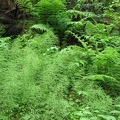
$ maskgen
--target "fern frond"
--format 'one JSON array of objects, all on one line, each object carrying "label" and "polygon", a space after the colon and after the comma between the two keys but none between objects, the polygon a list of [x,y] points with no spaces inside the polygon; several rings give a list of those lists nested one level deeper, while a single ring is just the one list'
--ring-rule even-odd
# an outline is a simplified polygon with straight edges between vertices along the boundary
[{"label": "fern frond", "polygon": [[76,17],[74,18],[80,17],[78,18],[82,19],[85,18],[83,19],[88,18],[95,18],[97,16],[92,12],[86,12],[75,10],[67,10],[66,12],[70,17],[71,18]]},{"label": "fern frond", "polygon": [[34,32],[36,33],[43,34],[45,31],[46,33],[48,29],[45,25],[41,24],[35,24],[37,25],[33,25],[33,26],[29,28]]},{"label": "fern frond", "polygon": [[96,83],[99,84],[107,91],[111,94],[111,95],[116,96],[116,94],[119,94],[120,90],[120,82],[113,77],[106,75],[89,75],[91,76],[87,76],[83,77],[83,80],[90,80],[98,82]]}]

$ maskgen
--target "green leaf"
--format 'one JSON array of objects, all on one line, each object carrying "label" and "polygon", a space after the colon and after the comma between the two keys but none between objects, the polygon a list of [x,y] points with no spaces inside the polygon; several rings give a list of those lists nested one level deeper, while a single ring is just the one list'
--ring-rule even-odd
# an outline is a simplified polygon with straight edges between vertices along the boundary
[{"label": "green leaf", "polygon": [[99,117],[104,119],[107,120],[115,120],[117,119],[113,116],[107,115],[98,115]]},{"label": "green leaf", "polygon": [[88,93],[84,91],[78,91],[78,95],[88,95]]},{"label": "green leaf", "polygon": [[97,117],[91,117],[90,120],[97,120]]},{"label": "green leaf", "polygon": [[114,106],[120,108],[120,105],[116,105]]},{"label": "green leaf", "polygon": [[95,27],[94,24],[90,23],[92,22],[87,22],[85,29],[86,29],[86,34],[89,35],[93,35],[95,31]]},{"label": "green leaf", "polygon": [[85,110],[83,113],[86,115],[92,116],[92,113],[89,111]]},{"label": "green leaf", "polygon": [[30,119],[30,115],[26,115],[23,117],[21,117],[25,120],[29,120]]},{"label": "green leaf", "polygon": [[80,111],[76,111],[74,114],[77,116],[83,116],[83,113]]},{"label": "green leaf", "polygon": [[99,113],[101,111],[96,110],[92,112],[96,113]]},{"label": "green leaf", "polygon": [[113,114],[120,114],[120,111],[116,110],[114,110],[109,113]]},{"label": "green leaf", "polygon": [[81,118],[79,119],[81,120],[91,120],[89,118],[83,117]]}]

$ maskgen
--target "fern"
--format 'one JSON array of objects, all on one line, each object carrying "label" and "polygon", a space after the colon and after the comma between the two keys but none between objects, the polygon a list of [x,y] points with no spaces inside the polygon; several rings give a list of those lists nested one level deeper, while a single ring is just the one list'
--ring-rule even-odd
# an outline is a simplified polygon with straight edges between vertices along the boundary
[{"label": "fern", "polygon": [[107,115],[98,115],[99,117],[104,119],[107,120],[115,120],[117,119],[113,116]]},{"label": "fern", "polygon": [[41,24],[36,24],[38,25],[33,25],[31,28],[32,32],[35,33],[33,32],[40,34],[44,34],[42,33],[47,32],[47,29],[45,25]]},{"label": "fern", "polygon": [[70,35],[71,35],[77,39],[81,44],[83,48],[87,49],[87,46],[85,42],[81,40],[81,38],[76,34],[70,31],[66,31],[67,34]]},{"label": "fern", "polygon": [[36,9],[35,10],[39,17],[40,14],[40,19],[44,22],[46,23],[48,19],[51,15],[57,15],[57,14],[65,11],[65,6],[61,0],[53,0],[55,1],[51,0],[42,0],[38,2],[35,6]]},{"label": "fern", "polygon": [[86,12],[75,10],[67,10],[66,12],[71,19],[76,19],[76,21],[83,19],[93,18],[93,19],[97,16],[92,12]]},{"label": "fern", "polygon": [[[95,63],[98,67],[99,71],[99,74],[100,72],[101,74],[103,69],[105,74],[106,73],[112,75],[112,71],[113,73],[112,68],[114,68],[118,63],[119,65],[119,53],[114,49],[110,47],[109,47],[107,48],[103,51],[104,52],[99,53],[97,57],[96,58]],[[101,69],[101,73],[100,70],[100,68]],[[115,64],[112,64],[113,63]],[[100,67],[101,65],[101,68]],[[103,66],[105,67],[102,67]]]},{"label": "fern", "polygon": [[10,43],[9,45],[11,38],[10,37],[6,37],[4,38],[0,38],[0,49],[4,49],[2,50],[7,49],[5,50],[9,49]]},{"label": "fern", "polygon": [[119,83],[120,85],[119,81],[118,81],[114,78],[110,76],[104,75],[90,75],[92,76],[87,76],[82,79],[84,80],[88,80],[86,79],[95,81],[103,87],[105,88],[103,89],[105,89],[111,93],[111,95],[115,95],[117,92],[119,95],[120,89],[119,91],[120,88],[120,86]]},{"label": "fern", "polygon": [[[107,2],[112,4],[106,5],[106,1],[78,0],[76,6],[71,10],[66,10],[68,3],[63,0],[16,0],[17,5],[21,9],[20,13],[30,13],[34,19],[28,23],[33,25],[29,28],[26,31],[15,39],[11,39],[10,37],[0,38],[0,119],[11,120],[27,119],[34,120],[104,120],[120,120],[120,96],[119,98],[120,90],[120,60],[119,53],[120,55],[119,18],[119,14],[118,10],[119,4],[111,3],[111,0]],[[4,31],[4,27],[0,27],[1,37]],[[71,6],[72,1],[68,0]],[[62,47],[58,44],[62,42]],[[45,25],[40,22],[48,23]]]}]

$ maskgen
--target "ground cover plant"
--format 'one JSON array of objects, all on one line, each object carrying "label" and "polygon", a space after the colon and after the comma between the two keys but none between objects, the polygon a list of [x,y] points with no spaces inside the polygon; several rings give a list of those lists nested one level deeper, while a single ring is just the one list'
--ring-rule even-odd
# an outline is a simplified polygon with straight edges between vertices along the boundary
[{"label": "ground cover plant", "polygon": [[[3,12],[5,8],[12,8],[6,12],[11,16],[0,14],[1,25],[0,30],[0,120],[120,120],[120,16],[120,2],[117,0],[110,0],[107,2],[103,0],[80,0],[76,1],[66,0],[29,0],[25,1],[21,0],[10,1],[8,5],[6,0],[4,0],[4,6],[0,8]],[[17,29],[22,28],[21,32],[13,34],[7,29],[10,24],[4,22],[15,19],[19,22],[15,24]],[[14,5],[17,5],[17,18],[13,18],[7,19],[13,15],[14,15]],[[0,4],[3,4],[1,0]]]}]

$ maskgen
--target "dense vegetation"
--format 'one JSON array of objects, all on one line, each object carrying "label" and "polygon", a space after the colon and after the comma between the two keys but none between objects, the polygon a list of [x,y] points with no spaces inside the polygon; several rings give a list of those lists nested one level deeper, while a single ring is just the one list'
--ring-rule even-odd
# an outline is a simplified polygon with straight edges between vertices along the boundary
[{"label": "dense vegetation", "polygon": [[0,0],[0,120],[120,120],[120,4],[119,0],[8,0]]}]

